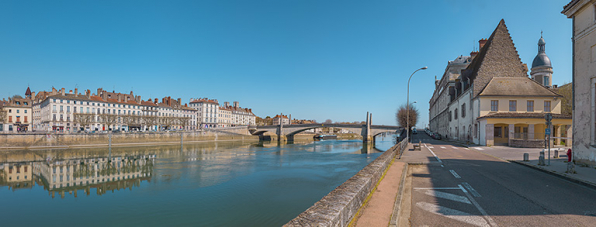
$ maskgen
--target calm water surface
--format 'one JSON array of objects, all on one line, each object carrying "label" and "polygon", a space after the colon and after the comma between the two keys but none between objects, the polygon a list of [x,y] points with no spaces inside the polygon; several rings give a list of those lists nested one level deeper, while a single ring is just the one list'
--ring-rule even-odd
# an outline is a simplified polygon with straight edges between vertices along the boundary
[{"label": "calm water surface", "polygon": [[[379,150],[363,145],[359,140],[346,141],[319,141],[302,144],[268,144],[233,142],[221,143],[187,144],[181,150],[180,146],[160,146],[125,148],[101,149],[83,149],[0,151],[0,226],[190,226],[281,226],[305,210],[356,173],[381,154]],[[385,151],[395,143],[390,136],[378,138],[377,147]]]}]

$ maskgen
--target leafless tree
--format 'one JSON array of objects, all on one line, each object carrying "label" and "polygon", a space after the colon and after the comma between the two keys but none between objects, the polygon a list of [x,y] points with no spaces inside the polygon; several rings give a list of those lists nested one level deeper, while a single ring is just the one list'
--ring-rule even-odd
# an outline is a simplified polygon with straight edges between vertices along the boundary
[{"label": "leafless tree", "polygon": [[157,116],[151,115],[146,115],[148,116],[143,116],[143,120],[146,124],[149,129],[151,126],[158,125],[159,123],[159,118]]},{"label": "leafless tree", "polygon": [[324,123],[327,124],[331,124],[334,122],[330,119],[327,119],[327,121],[326,119]]},{"label": "leafless tree", "polygon": [[7,113],[1,105],[0,107],[0,123],[4,123],[6,120]]},{"label": "leafless tree", "polygon": [[100,115],[103,123],[109,128],[115,129],[109,126],[115,126],[118,122],[118,120],[119,116],[114,114],[102,114]]},{"label": "leafless tree", "polygon": [[[407,113],[408,113],[406,105],[404,104],[398,108],[396,115],[396,120],[399,125],[400,126],[405,128],[407,124]],[[418,109],[417,109],[410,104],[409,107],[410,108],[409,115],[409,126],[411,127],[415,126],[418,120],[419,113]]]},{"label": "leafless tree", "polygon": [[179,117],[178,119],[178,123],[182,128],[183,130],[187,130],[187,128],[186,128],[190,123],[190,119],[191,121],[190,117]]},{"label": "leafless tree", "polygon": [[557,92],[558,93],[564,97],[561,100],[561,114],[568,115],[572,115],[572,102],[573,98],[572,87],[572,83],[568,83],[558,87]]},{"label": "leafless tree", "polygon": [[73,114],[74,122],[78,124],[79,124],[80,127],[83,127],[83,130],[87,129],[87,127],[91,125],[94,121],[95,116],[94,114],[82,113],[75,113]]}]

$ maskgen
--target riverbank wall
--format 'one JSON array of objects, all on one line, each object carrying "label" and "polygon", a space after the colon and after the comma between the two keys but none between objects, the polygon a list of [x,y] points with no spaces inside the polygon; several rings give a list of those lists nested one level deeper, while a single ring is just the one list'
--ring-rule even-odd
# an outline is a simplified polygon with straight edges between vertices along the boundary
[{"label": "riverbank wall", "polygon": [[139,133],[116,133],[110,134],[106,133],[64,134],[48,133],[8,134],[0,134],[0,149],[27,149],[50,148],[61,148],[94,147],[109,146],[111,136],[111,146],[131,146],[154,145],[189,143],[212,141],[231,141],[235,140],[246,141],[259,141],[258,136],[208,131],[195,131],[193,132],[161,132]]},{"label": "riverbank wall", "polygon": [[389,149],[376,159],[365,167],[355,175],[339,186],[308,209],[283,226],[348,226],[350,222],[371,193],[375,188],[388,167],[398,154],[402,153],[402,148],[405,142],[403,141]]}]

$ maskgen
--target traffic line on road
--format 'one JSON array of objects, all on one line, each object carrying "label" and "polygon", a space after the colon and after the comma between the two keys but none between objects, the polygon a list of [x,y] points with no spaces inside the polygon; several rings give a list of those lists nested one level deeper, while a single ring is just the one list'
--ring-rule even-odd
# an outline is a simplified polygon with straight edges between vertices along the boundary
[{"label": "traffic line on road", "polygon": [[454,170],[449,170],[454,177],[459,179],[460,177],[461,179],[461,176],[457,174]]},{"label": "traffic line on road", "polygon": [[461,190],[461,188],[457,187],[436,187],[432,188],[414,188],[414,190]]},{"label": "traffic line on road", "polygon": [[452,149],[459,149],[457,147],[453,146],[452,145]]},{"label": "traffic line on road", "polygon": [[[482,214],[483,216],[490,225],[491,226],[499,226],[494,221],[486,212],[478,203],[462,185],[458,185],[464,193],[468,198],[474,205]],[[466,182],[463,183],[467,184],[468,186],[470,185]],[[471,189],[471,186],[470,187]]]},{"label": "traffic line on road", "polygon": [[441,198],[450,200],[463,203],[470,204],[472,204],[471,203],[467,197],[453,194],[429,189],[428,190],[424,190],[424,194],[438,198]]},{"label": "traffic line on road", "polygon": [[424,144],[425,146],[437,160],[439,163],[442,163],[441,159],[425,144]]},{"label": "traffic line on road", "polygon": [[482,148],[476,147],[473,149],[480,150],[485,150]]},{"label": "traffic line on road", "polygon": [[457,210],[452,209],[425,202],[419,202],[415,204],[420,208],[429,212],[442,216],[470,224],[477,226],[490,226],[485,219],[479,216],[472,215],[468,213]]},{"label": "traffic line on road", "polygon": [[428,147],[431,148],[435,148],[432,146]]},{"label": "traffic line on road", "polygon": [[469,183],[465,182],[462,183],[462,184],[469,192],[470,190],[470,193],[476,197],[482,197]]},{"label": "traffic line on road", "polygon": [[439,148],[446,149],[446,147],[442,146]]}]

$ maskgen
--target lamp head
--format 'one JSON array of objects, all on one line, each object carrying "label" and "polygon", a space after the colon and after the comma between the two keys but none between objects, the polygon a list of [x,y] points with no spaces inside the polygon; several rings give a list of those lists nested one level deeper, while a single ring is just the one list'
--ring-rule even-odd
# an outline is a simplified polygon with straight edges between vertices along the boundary
[{"label": "lamp head", "polygon": [[425,66],[420,69],[425,70],[429,67]]}]

